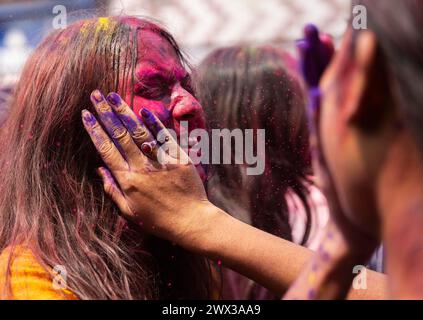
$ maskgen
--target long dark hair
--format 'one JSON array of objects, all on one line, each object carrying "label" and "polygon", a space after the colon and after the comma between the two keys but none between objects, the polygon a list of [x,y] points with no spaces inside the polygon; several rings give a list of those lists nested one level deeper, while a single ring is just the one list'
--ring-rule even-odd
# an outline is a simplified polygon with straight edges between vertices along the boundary
[{"label": "long dark hair", "polygon": [[[90,92],[97,88],[105,92],[115,91],[124,94],[126,85],[133,85],[134,72],[137,61],[137,33],[149,30],[158,33],[171,44],[184,65],[185,60],[173,37],[161,27],[144,19],[128,17],[113,17],[86,20],[72,24],[65,29],[53,33],[42,42],[29,59],[24,69],[10,105],[10,111],[1,132],[0,175],[0,250],[24,244],[47,269],[61,264],[67,269],[67,287],[82,299],[200,299],[209,297],[209,269],[208,262],[170,243],[143,234],[139,227],[128,222],[119,216],[119,210],[105,194],[100,180],[95,170],[102,163],[82,126],[80,115],[82,109],[87,108],[93,111],[89,99]],[[6,277],[10,279],[10,262]],[[7,285],[5,296],[11,288]]]},{"label": "long dark hair", "polygon": [[[235,46],[216,50],[203,61],[196,72],[195,79],[197,94],[207,115],[210,129],[266,129],[266,161],[264,175],[247,177],[241,165],[214,165],[209,183],[209,196],[212,201],[235,215],[234,203],[241,203],[239,210],[246,210],[254,226],[278,236],[292,240],[285,194],[291,189],[301,200],[307,213],[308,221],[302,244],[306,243],[310,230],[310,210],[308,202],[308,176],[310,172],[310,161],[307,122],[305,110],[305,99],[299,82],[288,69],[287,60],[283,52],[271,46],[261,47]],[[240,199],[241,190],[248,190],[248,196]]]}]

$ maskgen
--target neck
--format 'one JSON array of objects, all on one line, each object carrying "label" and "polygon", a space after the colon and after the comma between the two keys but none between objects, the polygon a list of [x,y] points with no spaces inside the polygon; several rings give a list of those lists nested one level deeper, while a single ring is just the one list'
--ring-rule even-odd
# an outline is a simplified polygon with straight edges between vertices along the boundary
[{"label": "neck", "polygon": [[390,282],[390,289],[394,294],[394,298],[423,298],[423,260],[423,234],[422,230],[423,224],[423,156],[417,148],[411,137],[405,133],[401,133],[394,142],[381,168],[380,178],[378,182],[378,203],[382,227],[382,236],[387,254],[386,264]]}]

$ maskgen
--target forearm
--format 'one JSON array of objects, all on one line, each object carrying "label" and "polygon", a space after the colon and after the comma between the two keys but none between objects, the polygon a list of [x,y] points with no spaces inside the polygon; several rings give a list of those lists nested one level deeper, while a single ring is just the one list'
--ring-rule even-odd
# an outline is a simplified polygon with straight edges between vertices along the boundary
[{"label": "forearm", "polygon": [[[269,234],[246,224],[230,216],[218,208],[208,206],[202,211],[203,222],[196,232],[190,233],[190,235],[182,245],[188,249],[206,256],[216,261],[221,261],[223,265],[236,271],[259,283],[272,291],[283,295],[300,275],[302,270],[311,260],[315,253],[303,247]],[[352,299],[379,299],[384,297],[385,280],[383,275],[368,272],[367,290],[358,290],[352,289],[348,297]]]},{"label": "forearm", "polygon": [[210,220],[206,219],[206,222],[202,226],[203,230],[198,231],[199,236],[188,244],[189,249],[200,253],[216,261],[221,261],[224,266],[232,269],[242,274],[266,287],[272,291],[282,295],[295,280],[306,263],[310,259],[312,252],[305,248],[299,246],[250,226],[234,218],[220,210],[214,207],[215,211],[208,212]]}]

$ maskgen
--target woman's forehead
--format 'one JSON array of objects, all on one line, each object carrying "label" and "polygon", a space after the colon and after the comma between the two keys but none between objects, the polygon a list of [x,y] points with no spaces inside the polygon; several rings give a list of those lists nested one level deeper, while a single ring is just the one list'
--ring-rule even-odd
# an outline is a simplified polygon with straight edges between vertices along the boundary
[{"label": "woman's forehead", "polygon": [[158,58],[169,60],[169,59],[179,61],[178,55],[174,48],[167,39],[153,31],[149,30],[144,30],[140,29],[137,34],[138,50],[139,56],[153,56],[157,54]]},{"label": "woman's forehead", "polygon": [[137,42],[145,45],[145,47],[158,50],[163,54],[172,55],[170,56],[178,57],[174,47],[171,44],[164,36],[160,34],[160,28],[152,23],[132,17],[122,17],[118,19],[123,23],[129,26],[134,30],[137,30]]},{"label": "woman's forehead", "polygon": [[138,33],[138,66],[143,70],[153,72],[160,72],[166,74],[174,74],[178,78],[187,72],[182,65],[179,57],[172,45],[164,38],[153,31],[147,30],[140,30]]},{"label": "woman's forehead", "polygon": [[[162,35],[160,27],[151,22],[133,17],[124,16],[122,17],[102,17],[90,20],[84,20],[75,24],[79,32],[83,33],[90,25],[98,31],[105,31],[115,29],[111,26],[117,24],[129,26],[131,30],[136,31],[136,37],[137,55],[139,60],[148,60],[157,62],[164,61],[173,65],[181,65],[180,56],[174,47],[165,36]],[[127,41],[132,42],[131,37]],[[132,46],[132,43],[128,45]]]},{"label": "woman's forehead", "polygon": [[118,25],[125,25],[130,27],[131,32],[136,32],[136,42],[133,36],[120,41],[127,41],[126,45],[131,47],[135,45],[137,50],[136,73],[138,79],[147,78],[151,78],[155,76],[161,76],[165,78],[182,79],[188,74],[180,57],[179,53],[172,43],[162,33],[160,28],[153,23],[137,18],[124,16],[126,17],[108,17],[82,21],[76,25],[81,32],[89,27],[93,28],[97,31],[107,33],[107,31],[113,32]]}]

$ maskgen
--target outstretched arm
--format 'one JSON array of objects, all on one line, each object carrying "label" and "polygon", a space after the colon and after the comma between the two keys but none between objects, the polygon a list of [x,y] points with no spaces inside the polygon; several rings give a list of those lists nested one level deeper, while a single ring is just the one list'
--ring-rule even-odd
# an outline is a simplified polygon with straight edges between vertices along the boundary
[{"label": "outstretched arm", "polygon": [[250,226],[228,215],[216,207],[211,206],[203,209],[198,208],[197,215],[203,212],[207,217],[194,237],[188,241],[185,246],[189,249],[200,253],[216,261],[220,261],[226,266],[250,278],[271,290],[282,295],[295,283],[284,299],[336,299],[345,298],[346,293],[348,299],[361,300],[367,299],[376,300],[387,298],[387,283],[385,275],[368,270],[363,270],[360,276],[365,278],[365,286],[350,287],[355,275],[353,268],[362,262],[361,256],[353,256],[338,243],[333,228],[329,225],[326,235],[330,234],[329,245],[326,237],[319,252],[315,253],[303,247],[277,237]]},{"label": "outstretched arm", "polygon": [[[145,125],[140,121],[122,99],[112,99],[109,103],[97,90],[92,100],[102,124],[89,111],[83,111],[83,122],[85,127],[107,167],[99,170],[104,182],[105,191],[109,194],[119,207],[123,215],[141,226],[147,231],[176,243],[188,249],[202,254],[216,261],[220,260],[226,266],[262,284],[275,292],[283,294],[299,275],[301,270],[312,257],[313,253],[306,249],[254,228],[235,219],[213,205],[208,201],[201,181],[189,158],[178,146],[161,122],[146,109],[142,112]],[[376,299],[383,295],[380,291],[384,286],[382,277],[375,277],[374,285],[369,281],[367,295],[360,291],[356,291],[351,295],[355,298],[366,297]],[[177,150],[171,154],[161,153],[162,150]],[[112,101],[120,101],[113,105]]]}]

